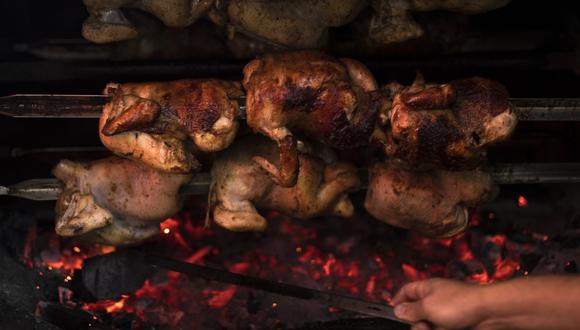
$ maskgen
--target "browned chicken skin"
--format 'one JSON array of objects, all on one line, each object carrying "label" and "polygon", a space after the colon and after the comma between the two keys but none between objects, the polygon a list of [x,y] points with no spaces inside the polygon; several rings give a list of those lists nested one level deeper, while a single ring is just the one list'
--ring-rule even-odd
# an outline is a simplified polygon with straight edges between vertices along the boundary
[{"label": "browned chicken skin", "polygon": [[496,194],[490,174],[477,170],[456,172],[437,170],[423,172],[406,170],[393,163],[376,163],[369,168],[369,183],[365,203],[366,210],[374,217],[379,220],[398,227],[409,229],[430,237],[452,237],[465,229],[468,223],[468,213],[467,208],[479,205],[491,199]]},{"label": "browned chicken skin", "polygon": [[262,157],[256,157],[255,161],[271,174],[273,178],[278,184],[288,187],[295,184],[298,171],[298,161],[295,134],[301,135],[338,149],[355,148],[369,143],[376,126],[379,112],[385,111],[387,103],[377,90],[376,82],[366,67],[357,61],[346,59],[338,60],[318,52],[303,51],[286,53],[265,55],[249,63],[244,69],[243,85],[247,92],[246,109],[248,126],[277,142],[280,154],[280,165],[276,166]]},{"label": "browned chicken skin", "polygon": [[477,77],[458,80],[442,85],[426,85],[420,76],[411,87],[405,88],[395,83],[386,87],[394,94],[390,116],[390,126],[387,132],[387,141],[385,149],[388,156],[399,159],[414,167],[426,168],[433,166],[447,168],[473,168],[481,163],[485,155],[485,147],[504,140],[510,136],[517,123],[517,117],[508,100],[508,92],[500,83]]},{"label": "browned chicken skin", "polygon": [[104,107],[99,126],[100,139],[106,147],[117,154],[136,160],[163,171],[178,173],[185,173],[197,168],[199,164],[193,155],[194,151],[213,152],[225,149],[234,139],[238,126],[237,118],[238,108],[237,98],[243,95],[240,84],[236,82],[213,80],[181,80],[169,82],[135,83],[121,84],[109,84],[104,92],[112,96],[112,100]]},{"label": "browned chicken skin", "polygon": [[139,243],[159,233],[159,222],[175,214],[181,207],[182,200],[179,194],[180,188],[189,182],[191,175],[163,173],[133,161],[117,157],[110,157],[88,163],[82,163],[63,160],[53,170],[54,175],[64,183],[64,189],[56,204],[56,233],[62,236],[76,236],[95,242],[113,245],[130,245]]},{"label": "browned chicken skin", "polygon": [[264,230],[267,225],[266,219],[259,214],[256,209],[273,209],[300,219],[307,219],[326,214],[332,214],[344,217],[351,217],[355,209],[348,197],[348,193],[358,188],[360,184],[356,168],[350,164],[339,162],[332,162],[328,164],[316,157],[304,154],[299,154],[300,168],[297,183],[294,187],[286,188],[276,184],[266,172],[252,160],[256,155],[275,163],[277,162],[277,149],[275,144],[265,138],[257,136],[251,136],[237,142],[231,147],[217,156],[212,169],[212,195],[213,219],[218,225],[234,231]]}]

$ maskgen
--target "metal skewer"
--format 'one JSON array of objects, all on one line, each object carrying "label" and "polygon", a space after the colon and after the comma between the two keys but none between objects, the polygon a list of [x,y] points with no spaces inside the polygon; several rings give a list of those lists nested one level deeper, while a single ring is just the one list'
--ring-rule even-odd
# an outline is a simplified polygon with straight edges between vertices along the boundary
[{"label": "metal skewer", "polygon": [[[493,167],[490,172],[495,183],[503,185],[512,184],[536,184],[559,183],[580,183],[580,163],[532,163],[530,164],[499,164]],[[38,201],[57,200],[62,191],[62,183],[57,179],[46,178],[44,179],[33,179],[27,180],[8,186],[0,186],[0,195],[19,197]],[[190,195],[203,195],[208,193],[211,182],[211,177],[210,173],[196,173],[193,177],[190,183],[184,187],[182,193]],[[362,177],[366,178],[365,170],[360,171]]]},{"label": "metal skewer", "polygon": [[[45,94],[17,94],[0,98],[0,114],[18,118],[99,118],[103,106],[111,99],[106,95],[67,95]],[[580,98],[512,98],[510,100],[517,112],[520,120],[525,121],[580,121]],[[245,119],[245,96],[238,99],[240,105],[240,117]]]}]

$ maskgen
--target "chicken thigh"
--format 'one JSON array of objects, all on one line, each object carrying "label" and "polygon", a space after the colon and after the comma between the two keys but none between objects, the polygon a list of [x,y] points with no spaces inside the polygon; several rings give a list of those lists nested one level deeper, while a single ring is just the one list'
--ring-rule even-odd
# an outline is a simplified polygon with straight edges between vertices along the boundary
[{"label": "chicken thigh", "polygon": [[338,149],[349,149],[368,144],[377,126],[378,113],[385,112],[388,103],[378,90],[376,83],[372,75],[364,65],[351,59],[335,59],[318,52],[300,51],[265,55],[249,63],[244,69],[243,85],[247,92],[246,109],[248,126],[276,141],[279,147],[279,167],[259,155],[254,160],[267,171],[278,184],[287,187],[293,186],[296,182],[298,170],[298,161],[295,134],[302,135],[308,138]]},{"label": "chicken thigh", "polygon": [[451,237],[463,231],[468,223],[468,207],[473,207],[481,204],[491,199],[495,194],[495,188],[490,175],[479,170],[456,172],[437,170],[423,172],[406,170],[392,163],[376,163],[369,168],[369,181],[365,204],[366,210],[374,217],[379,220],[398,227],[409,229],[430,237]]},{"label": "chicken thigh", "polygon": [[251,136],[237,142],[227,150],[219,154],[213,165],[212,172],[212,182],[211,203],[213,210],[213,220],[219,225],[232,231],[255,231],[264,230],[267,225],[266,219],[260,215],[256,209],[273,209],[303,220],[326,214],[332,214],[344,217],[352,216],[354,208],[347,194],[360,186],[356,168],[350,164],[339,162],[326,163],[317,157],[305,154],[299,154],[300,168],[297,183],[294,187],[283,187],[275,183],[263,169],[252,160],[256,155],[275,163],[277,162],[277,146],[272,142],[260,136]]},{"label": "chicken thigh", "polygon": [[180,188],[189,182],[191,175],[163,173],[131,160],[115,157],[111,157],[88,163],[81,163],[63,160],[53,170],[54,175],[64,183],[64,189],[56,204],[56,233],[62,236],[73,236],[99,243],[120,246],[137,244],[158,233],[160,222],[173,215],[181,208]]},{"label": "chicken thigh", "polygon": [[508,100],[508,91],[497,82],[478,77],[456,80],[444,85],[426,85],[420,76],[411,87],[405,88],[395,83],[388,86],[394,96],[390,115],[390,126],[387,130],[387,141],[385,149],[388,156],[399,159],[414,167],[438,167],[456,169],[474,168],[485,159],[485,147],[507,139],[516,127],[517,115]]},{"label": "chicken thigh", "polygon": [[192,153],[197,151],[213,152],[225,149],[234,139],[238,126],[238,98],[242,96],[241,86],[236,82],[213,80],[181,80],[169,82],[115,84],[111,83],[106,88],[104,93],[112,96],[112,100],[104,107],[99,126],[99,135],[104,145],[116,154],[140,161],[159,170],[176,173],[185,173],[198,168],[199,164]]}]

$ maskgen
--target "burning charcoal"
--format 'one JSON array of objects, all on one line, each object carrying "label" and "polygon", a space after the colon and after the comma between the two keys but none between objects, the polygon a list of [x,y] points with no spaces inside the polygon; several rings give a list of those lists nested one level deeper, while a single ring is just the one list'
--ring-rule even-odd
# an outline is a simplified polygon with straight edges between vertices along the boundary
[{"label": "burning charcoal", "polygon": [[82,270],[75,272],[73,287],[77,296],[81,296],[83,300],[89,301],[118,298],[123,294],[131,293],[140,288],[153,271],[153,268],[144,263],[139,255],[129,250],[125,250],[91,258],[84,261]]},{"label": "burning charcoal", "polygon": [[479,261],[475,260],[453,260],[448,264],[447,269],[447,276],[456,279],[471,282],[486,282],[488,276],[485,267]]}]

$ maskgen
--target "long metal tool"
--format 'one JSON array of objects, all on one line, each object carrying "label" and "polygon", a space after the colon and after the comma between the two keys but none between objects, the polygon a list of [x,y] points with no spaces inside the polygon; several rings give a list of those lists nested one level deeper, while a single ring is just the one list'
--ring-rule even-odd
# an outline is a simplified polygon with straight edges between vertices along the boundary
[{"label": "long metal tool", "polygon": [[272,281],[199,265],[183,262],[163,257],[142,254],[142,256],[147,263],[154,266],[168,270],[174,271],[194,277],[200,277],[208,280],[237,285],[281,295],[316,302],[344,310],[352,311],[363,314],[387,319],[402,323],[409,324],[409,322],[399,319],[395,315],[392,307],[384,304],[366,301],[346,296],[295,285]]},{"label": "long metal tool", "polygon": [[[46,94],[17,94],[0,98],[0,114],[13,117],[24,118],[99,118],[102,108],[109,100],[109,96],[99,95],[68,95]],[[580,121],[580,99],[574,98],[512,98],[510,100],[517,112],[520,120],[525,121]],[[241,97],[240,102],[240,117],[245,119],[245,97]]]},{"label": "long metal tool", "polygon": [[[529,164],[498,164],[491,168],[490,173],[495,183],[504,185],[509,184],[532,184],[565,183],[580,183],[580,163],[531,163]],[[8,186],[0,186],[0,195],[19,197],[38,201],[57,200],[62,191],[62,183],[56,179],[46,178],[44,179],[33,179],[27,180]],[[208,193],[211,182],[211,177],[210,173],[196,173],[189,184],[184,187],[183,193],[191,195],[203,195]],[[359,171],[363,181],[368,181],[365,169]]]}]

